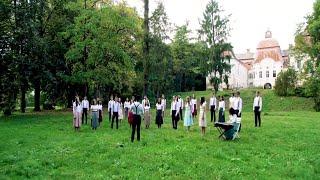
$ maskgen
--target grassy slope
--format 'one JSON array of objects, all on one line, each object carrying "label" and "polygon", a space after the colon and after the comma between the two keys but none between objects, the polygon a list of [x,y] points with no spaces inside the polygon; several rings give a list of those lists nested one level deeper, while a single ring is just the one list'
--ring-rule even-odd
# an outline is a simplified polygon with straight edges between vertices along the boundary
[{"label": "grassy slope", "polygon": [[[272,111],[263,115],[263,128],[253,128],[252,112],[244,113],[241,139],[232,142],[228,141],[222,141],[217,139],[218,134],[211,124],[208,128],[208,132],[205,137],[201,138],[197,123],[189,133],[184,130],[181,122],[177,131],[172,130],[168,118],[163,129],[156,129],[155,124],[148,130],[142,129],[142,141],[138,143],[129,143],[130,129],[126,123],[122,124],[119,130],[111,130],[107,121],[104,121],[103,126],[94,132],[87,126],[83,127],[80,133],[75,133],[72,128],[71,114],[63,112],[16,115],[9,118],[0,117],[0,179],[10,178],[61,178],[65,179],[76,178],[85,179],[89,178],[104,179],[108,178],[121,179],[126,178],[159,179],[163,177],[182,179],[189,178],[214,179],[275,179],[284,178],[315,179],[320,176],[320,160],[317,155],[320,147],[318,142],[320,134],[319,113],[304,111],[298,112]],[[276,103],[275,107],[265,107],[272,109],[279,107],[287,109],[290,105],[280,105]],[[273,94],[265,94],[265,98]]]},{"label": "grassy slope", "polygon": [[[263,99],[263,111],[267,112],[274,111],[313,111],[312,106],[313,108],[313,102],[312,98],[292,97],[279,97],[271,90],[261,90],[259,89]],[[241,90],[240,93],[243,100],[244,111],[252,111],[252,107],[253,99],[255,95],[256,89],[248,89],[244,90]],[[198,100],[202,96],[206,97],[207,101],[208,101],[211,95],[211,91],[196,91],[198,92],[194,92]],[[224,92],[220,92],[216,95],[223,95],[225,98],[227,104],[228,100],[232,92],[230,91],[226,91]],[[192,92],[184,92],[180,93],[176,93],[184,97],[188,96],[192,96]]]}]

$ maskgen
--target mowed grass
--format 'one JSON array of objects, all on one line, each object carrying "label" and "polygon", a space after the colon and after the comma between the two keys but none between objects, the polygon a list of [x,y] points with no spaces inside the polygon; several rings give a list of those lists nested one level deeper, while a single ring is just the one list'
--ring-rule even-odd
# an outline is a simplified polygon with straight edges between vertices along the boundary
[{"label": "mowed grass", "polygon": [[262,116],[262,128],[254,128],[253,115],[251,111],[243,112],[241,138],[234,141],[225,141],[218,139],[218,132],[210,122],[205,136],[201,137],[197,121],[190,132],[186,132],[180,120],[178,130],[172,130],[170,118],[166,118],[164,127],[158,130],[154,122],[154,112],[152,118],[152,125],[150,129],[144,129],[142,124],[141,141],[130,143],[130,137],[131,131],[126,121],[121,124],[119,130],[111,129],[106,115],[102,126],[96,131],[92,131],[88,125],[84,125],[79,132],[73,132],[71,112],[49,112],[18,114],[8,118],[1,117],[0,124],[0,179],[23,179],[27,178],[46,179],[318,179],[320,175],[319,141],[320,133],[320,114],[311,111],[289,112],[279,112],[273,111],[266,113]]}]

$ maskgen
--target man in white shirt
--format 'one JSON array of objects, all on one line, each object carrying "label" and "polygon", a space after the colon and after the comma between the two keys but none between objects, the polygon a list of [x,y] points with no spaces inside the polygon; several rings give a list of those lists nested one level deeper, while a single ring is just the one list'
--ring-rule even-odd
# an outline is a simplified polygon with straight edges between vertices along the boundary
[{"label": "man in white shirt", "polygon": [[177,129],[177,125],[179,120],[179,116],[180,106],[178,101],[178,97],[177,96],[173,96],[173,102],[171,104],[171,111],[172,123],[173,129]]},{"label": "man in white shirt", "polygon": [[233,118],[233,122],[236,122],[237,120],[237,118],[241,118],[242,106],[242,100],[240,96],[240,92],[237,92],[236,95],[235,99],[234,97],[233,107],[234,111]]},{"label": "man in white shirt", "polygon": [[131,142],[133,142],[134,141],[135,131],[137,131],[137,140],[140,141],[140,134],[141,120],[141,116],[142,116],[144,112],[144,108],[142,106],[139,102],[139,97],[137,96],[138,97],[133,97],[131,98],[135,101],[134,102],[131,106],[130,110],[133,114],[132,132],[131,137]]},{"label": "man in white shirt", "polygon": [[112,114],[112,107],[114,102],[113,97],[114,96],[111,96],[109,101],[108,104],[109,119],[109,122],[111,122]]},{"label": "man in white shirt", "polygon": [[261,127],[261,117],[262,103],[262,99],[260,95],[260,93],[258,90],[256,93],[256,97],[254,98],[253,107],[254,114],[255,118],[255,126],[256,128],[259,124],[259,127]]},{"label": "man in white shirt", "polygon": [[233,108],[235,96],[235,93],[232,93],[231,97],[229,99],[229,116],[230,122],[233,118],[234,110]]},{"label": "man in white shirt", "polygon": [[112,119],[111,126],[112,130],[113,128],[114,119],[116,119],[116,129],[118,129],[118,120],[120,107],[120,103],[118,101],[118,97],[115,97],[115,100],[113,104],[112,105],[111,111],[112,113]]},{"label": "man in white shirt", "polygon": [[183,110],[184,104],[183,100],[179,94],[178,98],[179,96],[178,100],[180,109],[179,110],[179,115],[182,122],[183,120]]},{"label": "man in white shirt", "polygon": [[215,93],[213,93],[212,97],[210,99],[210,103],[209,103],[211,115],[211,123],[214,119],[214,122],[216,122],[216,116],[215,112],[217,108],[217,100],[215,96]]},{"label": "man in white shirt", "polygon": [[88,101],[86,96],[85,95],[84,99],[81,104],[83,109],[82,114],[82,124],[84,124],[84,115],[85,117],[85,122],[87,125],[87,114],[89,107],[89,101]]}]

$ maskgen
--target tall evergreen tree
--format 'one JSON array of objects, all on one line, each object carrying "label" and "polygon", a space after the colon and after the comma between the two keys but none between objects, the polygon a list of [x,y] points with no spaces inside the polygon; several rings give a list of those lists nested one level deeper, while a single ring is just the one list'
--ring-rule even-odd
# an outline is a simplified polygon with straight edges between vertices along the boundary
[{"label": "tall evergreen tree", "polygon": [[229,27],[229,19],[230,15],[228,16],[223,16],[223,11],[220,7],[217,1],[211,0],[206,7],[203,17],[202,21],[200,22],[201,28],[199,32],[201,40],[206,42],[210,50],[210,58],[208,62],[208,74],[210,77],[210,82],[213,84],[215,91],[218,91],[220,85],[223,81],[224,74],[229,73],[231,68],[229,64],[230,56],[226,56],[224,52],[232,51],[232,45],[226,42],[229,35],[230,28]]}]

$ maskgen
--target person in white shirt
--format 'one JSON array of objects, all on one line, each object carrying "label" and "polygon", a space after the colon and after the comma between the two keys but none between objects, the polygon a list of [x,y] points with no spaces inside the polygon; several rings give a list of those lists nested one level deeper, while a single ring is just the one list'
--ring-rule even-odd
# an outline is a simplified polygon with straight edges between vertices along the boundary
[{"label": "person in white shirt", "polygon": [[124,113],[123,108],[123,104],[120,97],[119,99],[118,97],[118,101],[120,105],[119,111],[118,118],[120,122],[121,123],[124,117],[123,111]]},{"label": "person in white shirt", "polygon": [[99,119],[99,125],[102,123],[103,119],[103,107],[102,102],[100,99],[98,102],[98,107],[99,117],[98,115]]},{"label": "person in white shirt", "polygon": [[256,128],[259,124],[259,127],[261,127],[261,117],[262,103],[262,99],[260,95],[260,93],[258,90],[256,93],[256,97],[254,98],[253,107],[254,114],[255,120],[255,126]]},{"label": "person in white shirt", "polygon": [[112,105],[111,111],[112,113],[112,118],[111,127],[113,130],[113,125],[115,119],[116,121],[116,129],[118,129],[119,118],[120,104],[118,101],[118,97],[115,97],[115,100],[113,104]]},{"label": "person in white shirt", "polygon": [[92,122],[91,125],[93,130],[96,130],[99,124],[98,120],[98,116],[99,106],[97,103],[96,99],[93,99],[91,107],[92,118]]},{"label": "person in white shirt", "polygon": [[130,104],[129,98],[126,98],[126,101],[124,103],[125,115],[125,119],[127,119],[130,107],[131,107],[131,102]]},{"label": "person in white shirt", "polygon": [[178,99],[180,110],[179,111],[179,115],[182,122],[183,120],[183,114],[184,102],[180,95],[178,96],[179,98]]},{"label": "person in white shirt", "polygon": [[144,111],[142,106],[139,102],[139,98],[137,95],[136,99],[134,96],[133,98],[134,102],[131,107],[130,109],[130,113],[131,111],[133,115],[132,132],[131,137],[131,142],[135,141],[134,140],[135,133],[137,130],[137,140],[140,141],[140,134],[141,120],[141,116],[142,116]]},{"label": "person in white shirt", "polygon": [[161,129],[161,125],[163,124],[163,115],[164,109],[162,100],[163,100],[164,96],[162,96],[163,98],[161,99],[162,98],[158,98],[156,105],[156,123],[159,129],[160,127]]},{"label": "person in white shirt", "polygon": [[171,111],[172,123],[173,129],[177,129],[177,125],[180,118],[179,119],[179,115],[180,107],[178,102],[178,98],[177,96],[173,96],[173,99],[171,105]]},{"label": "person in white shirt", "polygon": [[218,107],[219,113],[219,122],[225,122],[225,104],[224,97],[222,96],[220,97],[219,98],[219,103]]},{"label": "person in white shirt", "polygon": [[184,126],[187,127],[187,130],[190,131],[190,128],[193,124],[192,111],[191,113],[192,106],[189,95],[186,99],[185,107],[184,118]]},{"label": "person in white shirt", "polygon": [[151,120],[150,109],[150,104],[149,100],[147,100],[145,101],[144,110],[144,117],[145,125],[146,129],[149,129]]},{"label": "person in white shirt", "polygon": [[193,95],[191,100],[192,110],[192,117],[195,118],[197,117],[197,100],[194,94]]},{"label": "person in white shirt", "polygon": [[112,114],[112,107],[114,102],[115,102],[113,98],[113,96],[111,96],[109,101],[108,104],[108,108],[109,118],[109,122],[111,122]]},{"label": "person in white shirt", "polygon": [[230,122],[233,118],[234,111],[233,106],[235,97],[235,93],[232,93],[231,97],[229,99],[229,116]]},{"label": "person in white shirt", "polygon": [[82,104],[82,109],[83,107],[82,114],[83,112],[82,117],[82,124],[84,124],[84,116],[85,118],[85,122],[87,125],[87,114],[89,107],[89,100],[88,102],[87,97],[84,97],[84,98],[81,104]]},{"label": "person in white shirt", "polygon": [[161,104],[163,108],[162,114],[163,120],[164,121],[166,106],[166,100],[164,94],[162,94],[161,103]]},{"label": "person in white shirt", "polygon": [[240,92],[237,92],[236,95],[235,99],[234,97],[233,108],[234,110],[232,122],[237,122],[237,118],[241,118],[242,106],[242,100],[240,96]]},{"label": "person in white shirt", "polygon": [[143,98],[142,102],[143,110],[144,108],[145,104],[148,99],[147,96],[144,96],[144,100]]},{"label": "person in white shirt", "polygon": [[73,123],[75,130],[75,131],[79,131],[81,126],[81,122],[82,110],[83,110],[82,105],[80,101],[79,97],[76,97],[74,102],[73,103],[73,112],[74,116]]},{"label": "person in white shirt", "polygon": [[200,106],[199,121],[199,127],[201,128],[201,132],[202,136],[204,136],[206,131],[207,124],[206,117],[206,104],[205,97],[201,97],[200,102]]},{"label": "person in white shirt", "polygon": [[215,123],[216,121],[216,112],[215,114],[217,107],[217,100],[215,96],[215,93],[213,93],[212,97],[210,99],[210,103],[209,103],[211,115],[211,122],[213,122],[213,119]]}]

